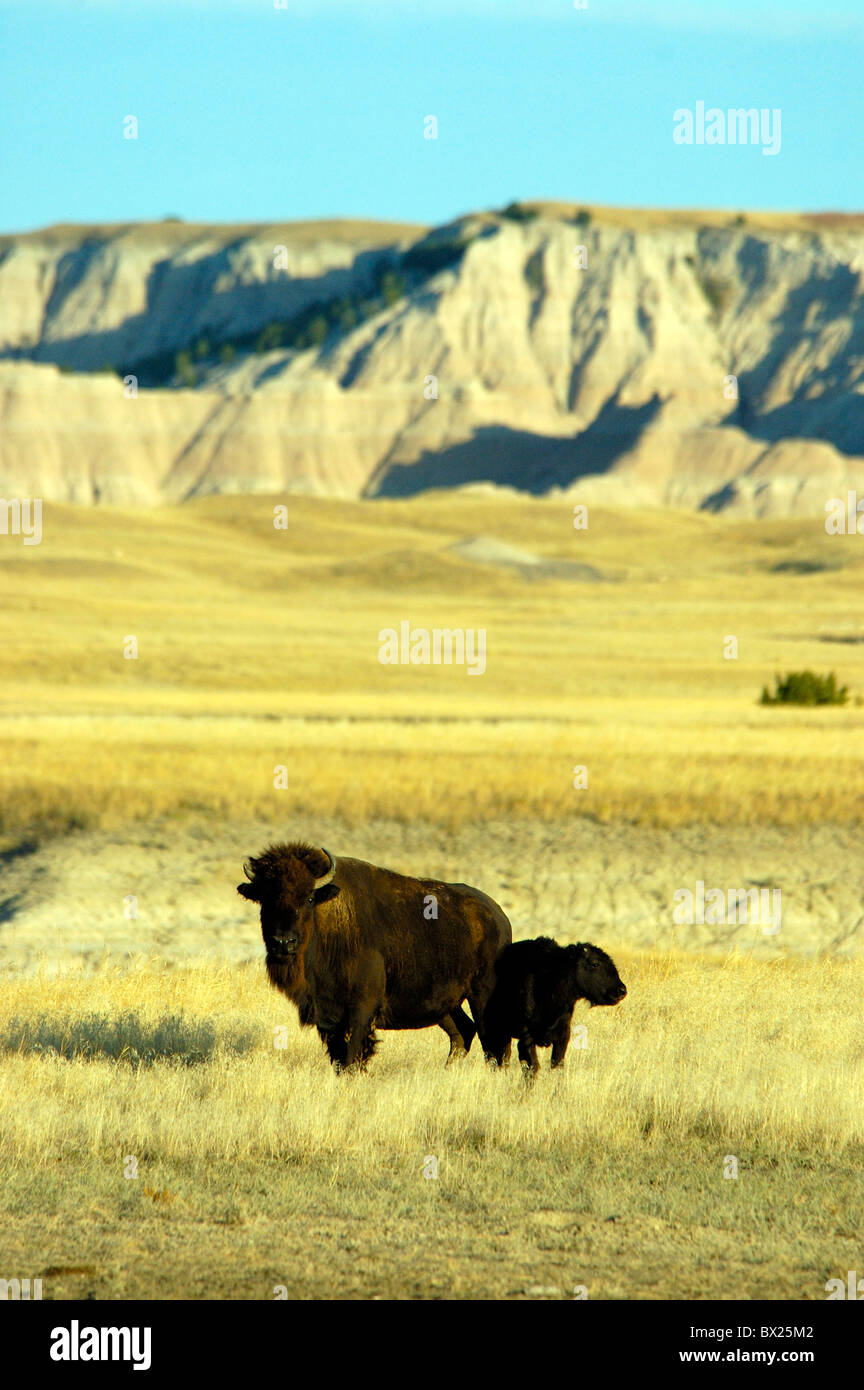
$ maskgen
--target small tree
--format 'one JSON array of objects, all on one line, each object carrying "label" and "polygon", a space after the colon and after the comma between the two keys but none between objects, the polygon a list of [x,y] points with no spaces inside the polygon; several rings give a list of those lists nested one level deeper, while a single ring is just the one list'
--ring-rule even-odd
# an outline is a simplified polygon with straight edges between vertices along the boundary
[{"label": "small tree", "polygon": [[184,350],[177,353],[175,357],[175,373],[181,387],[193,388],[197,382],[197,375],[188,351]]},{"label": "small tree", "polygon": [[501,216],[517,222],[526,222],[534,220],[538,215],[537,210],[528,208],[517,202],[513,201],[501,211]]},{"label": "small tree", "polygon": [[388,308],[398,301],[405,292],[405,283],[401,276],[392,271],[388,271],[382,276],[380,290],[384,303]]},{"label": "small tree", "polygon": [[256,352],[263,353],[277,349],[282,345],[282,325],[272,322],[267,324],[260,334],[256,343]]},{"label": "small tree", "polygon": [[320,347],[327,337],[329,329],[326,318],[321,314],[317,314],[311,320],[302,339],[303,347]]},{"label": "small tree", "polygon": [[340,330],[344,332],[349,331],[355,327],[357,323],[357,312],[354,304],[351,299],[346,299],[338,303],[336,307],[336,323]]}]

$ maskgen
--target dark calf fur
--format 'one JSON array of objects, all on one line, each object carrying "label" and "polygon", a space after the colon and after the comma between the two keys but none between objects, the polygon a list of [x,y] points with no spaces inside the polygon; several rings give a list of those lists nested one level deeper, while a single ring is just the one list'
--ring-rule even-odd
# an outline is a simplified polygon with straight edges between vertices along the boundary
[{"label": "dark calf fur", "polygon": [[584,943],[563,947],[550,938],[542,937],[508,945],[496,961],[496,983],[486,1009],[487,1052],[501,1066],[513,1038],[518,1039],[518,1054],[531,1079],[540,1070],[535,1048],[552,1046],[551,1067],[562,1065],[568,1047],[574,1006],[578,999],[587,999],[591,1005],[615,1005],[626,996],[627,992],[610,957],[596,946]]}]

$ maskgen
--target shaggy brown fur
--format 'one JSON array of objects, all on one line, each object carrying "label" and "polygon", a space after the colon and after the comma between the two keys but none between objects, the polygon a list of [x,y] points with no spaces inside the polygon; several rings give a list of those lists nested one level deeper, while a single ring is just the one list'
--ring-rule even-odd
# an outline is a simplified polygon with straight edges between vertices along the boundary
[{"label": "shaggy brown fur", "polygon": [[[450,1059],[466,1054],[476,1029],[485,1048],[483,1014],[493,986],[495,960],[511,938],[511,926],[499,906],[478,890],[465,885],[410,878],[354,859],[338,859],[333,880],[316,889],[315,881],[326,875],[332,861],[326,851],[306,844],[277,844],[245,865],[249,882],[237,886],[242,896],[259,904],[270,981],[296,1003],[301,1024],[317,1026],[335,1066],[363,1066],[375,1049],[374,1028],[391,1029],[440,1025],[450,1038]],[[474,1024],[459,1006],[466,997],[471,1005]],[[430,903],[434,899],[435,915],[430,916]]]},{"label": "shaggy brown fur", "polygon": [[263,895],[281,892],[288,897],[302,896],[310,891],[314,881],[325,874],[329,866],[329,858],[325,851],[308,844],[297,843],[293,845],[283,844],[273,844],[258,856],[250,859],[244,866],[244,870],[251,883],[238,886],[238,892],[248,899],[261,902]]}]

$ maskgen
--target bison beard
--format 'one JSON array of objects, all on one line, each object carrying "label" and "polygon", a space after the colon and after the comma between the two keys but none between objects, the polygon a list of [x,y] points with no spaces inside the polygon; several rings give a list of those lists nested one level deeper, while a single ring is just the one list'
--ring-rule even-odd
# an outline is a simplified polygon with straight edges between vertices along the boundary
[{"label": "bison beard", "polygon": [[[440,1026],[451,1040],[448,1062],[466,1054],[476,1031],[488,1057],[483,1013],[495,982],[495,962],[512,937],[510,923],[496,902],[468,885],[411,878],[354,859],[335,860],[327,851],[307,844],[275,844],[243,866],[249,882],[238,885],[240,895],[259,904],[269,979],[296,1004],[301,1026],[316,1026],[335,1068],[365,1067],[376,1048],[375,1030]],[[431,896],[437,901],[437,917],[430,920],[423,913]],[[466,997],[472,1009],[474,1023],[460,1007]]]}]

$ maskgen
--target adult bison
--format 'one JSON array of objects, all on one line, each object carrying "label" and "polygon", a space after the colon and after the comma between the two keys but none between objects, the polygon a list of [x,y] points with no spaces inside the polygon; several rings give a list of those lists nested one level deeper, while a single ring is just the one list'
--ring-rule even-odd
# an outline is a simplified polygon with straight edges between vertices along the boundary
[{"label": "adult bison", "polygon": [[240,895],[259,904],[269,979],[297,1006],[301,1025],[317,1027],[334,1067],[364,1066],[375,1050],[375,1027],[387,1030],[441,1026],[450,1038],[449,1060],[468,1051],[476,1027],[459,1006],[467,998],[485,1052],[484,1009],[495,982],[495,960],[512,939],[511,925],[498,904],[472,886],[407,877],[349,857],[337,861],[323,848],[294,843],[273,845],[243,866],[249,882],[238,885]]}]

